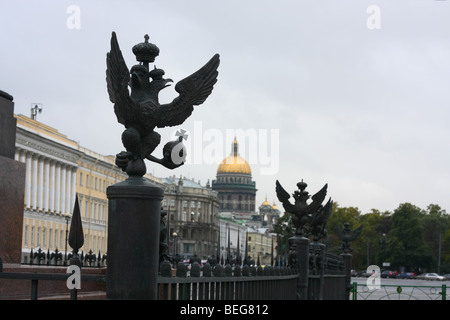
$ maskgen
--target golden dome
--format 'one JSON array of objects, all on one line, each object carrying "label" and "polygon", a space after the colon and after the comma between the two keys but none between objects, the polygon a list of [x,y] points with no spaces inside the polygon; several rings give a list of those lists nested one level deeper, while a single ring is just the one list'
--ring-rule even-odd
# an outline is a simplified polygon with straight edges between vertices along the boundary
[{"label": "golden dome", "polygon": [[275,210],[279,210],[276,205],[274,201],[272,208]]},{"label": "golden dome", "polygon": [[238,155],[231,155],[227,157],[226,157],[219,166],[217,170],[217,173],[240,173],[251,174],[251,169],[247,161]]},{"label": "golden dome", "polygon": [[217,173],[238,173],[251,174],[251,170],[250,166],[246,160],[238,154],[238,143],[235,137],[232,146],[232,153],[224,159],[217,169]]},{"label": "golden dome", "polygon": [[262,206],[271,206],[269,202],[267,201],[267,197],[266,195],[265,200],[261,205]]}]

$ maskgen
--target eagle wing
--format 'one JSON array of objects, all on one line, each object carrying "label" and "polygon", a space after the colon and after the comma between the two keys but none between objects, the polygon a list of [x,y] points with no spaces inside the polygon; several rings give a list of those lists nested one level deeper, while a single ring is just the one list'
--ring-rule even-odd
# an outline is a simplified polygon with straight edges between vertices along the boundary
[{"label": "eagle wing", "polygon": [[128,109],[134,104],[130,97],[128,86],[130,79],[130,73],[125,62],[117,40],[116,33],[112,31],[111,44],[111,50],[107,54],[107,58],[106,60],[107,64],[106,75],[107,87],[110,100],[114,105],[114,109],[118,122],[124,125],[126,125],[128,119],[129,111]]},{"label": "eagle wing", "polygon": [[276,180],[276,193],[279,200],[280,201],[282,202],[283,206],[284,209],[289,213],[294,213],[295,211],[295,206],[290,203],[289,200],[290,196],[288,192],[282,187],[278,180]]},{"label": "eagle wing", "polygon": [[333,202],[330,198],[323,208],[315,213],[313,215],[311,224],[314,225],[321,225],[325,226],[325,225],[329,218],[332,212],[332,208]]},{"label": "eagle wing", "polygon": [[174,89],[180,94],[170,104],[163,104],[158,108],[157,115],[157,127],[161,128],[169,126],[181,125],[191,114],[195,105],[199,105],[203,103],[211,93],[214,85],[217,81],[218,72],[217,69],[220,62],[219,55],[215,54],[201,69],[177,83]]},{"label": "eagle wing", "polygon": [[315,212],[319,209],[322,204],[322,203],[326,196],[327,192],[327,184],[325,184],[325,186],[315,194],[311,197],[312,201],[308,206],[306,209],[307,213],[310,214],[314,213]]},{"label": "eagle wing", "polygon": [[361,233],[363,228],[363,225],[361,225],[355,230],[354,230],[350,238],[350,241],[352,241],[356,239]]}]

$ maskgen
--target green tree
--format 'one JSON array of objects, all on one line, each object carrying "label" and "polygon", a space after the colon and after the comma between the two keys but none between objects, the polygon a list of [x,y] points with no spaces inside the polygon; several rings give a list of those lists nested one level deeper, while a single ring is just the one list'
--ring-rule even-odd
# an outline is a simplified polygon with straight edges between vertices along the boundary
[{"label": "green tree", "polygon": [[288,213],[284,213],[284,215],[280,217],[277,221],[274,226],[274,231],[277,235],[277,256],[287,259],[288,256],[289,246],[288,240],[295,235],[295,227],[292,222],[292,215]]},{"label": "green tree", "polygon": [[[338,234],[338,230],[342,230],[344,223],[349,223],[351,230],[354,230],[359,227],[360,223],[358,222],[358,218],[360,214],[359,208],[351,207],[340,207],[338,203],[334,201],[332,213],[327,223],[326,228],[328,235],[327,244],[328,250],[335,253],[339,253],[339,248],[343,242],[339,238]],[[358,250],[355,251],[354,244],[352,244],[353,252],[353,259],[359,256]]]},{"label": "green tree", "polygon": [[450,228],[443,234],[442,238],[441,247],[442,247],[441,254],[441,272],[446,273],[450,273]]},{"label": "green tree", "polygon": [[390,212],[381,212],[373,208],[370,213],[363,214],[359,217],[359,221],[363,226],[363,230],[359,241],[354,245],[359,245],[358,249],[361,253],[362,256],[365,256],[365,261],[359,261],[367,266],[375,264],[381,267],[387,256],[387,240],[386,236],[389,231]]},{"label": "green tree", "polygon": [[436,271],[438,271],[439,257],[439,248],[442,243],[442,238],[448,228],[448,216],[444,210],[442,210],[440,206],[435,204],[430,204],[427,208],[426,214],[421,217],[421,222],[423,229],[424,240],[430,249],[431,254],[432,258],[432,266],[434,266]]},{"label": "green tree", "polygon": [[431,265],[431,255],[426,244],[423,239],[423,228],[420,222],[420,218],[425,214],[423,210],[409,203],[403,203],[395,210],[391,218],[391,229],[389,233],[388,244],[391,266],[397,269],[403,267],[407,270],[421,271],[429,269]]}]

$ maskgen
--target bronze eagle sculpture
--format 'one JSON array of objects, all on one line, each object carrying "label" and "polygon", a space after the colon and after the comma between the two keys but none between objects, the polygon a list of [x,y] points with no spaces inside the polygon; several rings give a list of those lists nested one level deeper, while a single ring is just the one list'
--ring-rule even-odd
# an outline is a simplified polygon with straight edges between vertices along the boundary
[{"label": "bronze eagle sculpture", "polygon": [[[333,202],[329,199],[325,206],[322,205],[327,193],[327,183],[314,195],[310,196],[306,190],[307,184],[303,180],[297,184],[298,190],[294,191],[293,197],[295,201],[293,205],[289,200],[291,195],[282,187],[278,180],[276,180],[276,193],[278,198],[286,212],[292,214],[292,221],[296,229],[296,234],[302,236],[305,234],[308,235],[312,234],[314,237],[314,241],[318,241],[322,237],[326,236],[325,226],[331,214]],[[312,201],[308,203],[310,197]]]},{"label": "bronze eagle sculpture", "polygon": [[[149,60],[138,60],[145,63],[133,66],[129,71],[122,54],[114,31],[111,38],[111,50],[107,54],[107,67],[106,74],[107,88],[110,100],[114,105],[114,111],[119,123],[126,127],[122,135],[122,143],[126,150],[116,155],[116,164],[130,175],[145,175],[145,165],[142,159],[147,159],[171,169],[178,167],[184,163],[174,162],[172,152],[177,144],[182,141],[182,137],[175,141],[168,142],[163,148],[163,158],[159,159],[151,154],[160,143],[161,137],[154,129],[180,125],[193,113],[193,107],[202,104],[212,92],[214,85],[217,81],[219,61],[219,55],[215,54],[205,65],[196,72],[180,81],[174,86],[179,95],[172,102],[165,104],[159,104],[158,95],[160,91],[170,85],[171,79],[164,79],[164,70],[158,69],[148,70],[148,61],[154,61],[154,57]],[[146,44],[149,37],[146,35]]]}]

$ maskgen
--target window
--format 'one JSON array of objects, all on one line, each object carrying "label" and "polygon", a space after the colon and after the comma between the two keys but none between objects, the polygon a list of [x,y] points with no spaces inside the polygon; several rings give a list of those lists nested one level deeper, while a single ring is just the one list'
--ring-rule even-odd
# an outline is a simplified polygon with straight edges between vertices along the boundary
[{"label": "window", "polygon": [[41,246],[41,230],[39,226],[37,229],[37,246]]},{"label": "window", "polygon": [[49,235],[48,237],[49,241],[48,245],[49,243],[49,248],[51,249],[53,248],[52,244],[52,240],[53,230],[51,229],[49,229]]},{"label": "window", "polygon": [[80,172],[80,177],[79,182],[80,180],[80,186],[83,186],[83,174],[84,173]]},{"label": "window", "polygon": [[184,252],[187,253],[193,253],[195,252],[195,248],[194,244],[183,243],[185,244],[183,244],[184,250]]},{"label": "window", "polygon": [[25,226],[24,245],[27,246],[28,246],[28,225]]},{"label": "window", "polygon": [[173,207],[175,207],[175,200],[171,200],[170,202],[170,206]]},{"label": "window", "polygon": [[35,232],[35,228],[36,227],[32,226],[31,231],[31,239],[30,244],[32,248],[34,245]]}]

